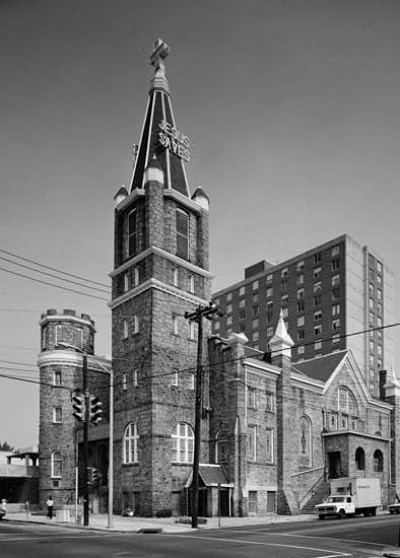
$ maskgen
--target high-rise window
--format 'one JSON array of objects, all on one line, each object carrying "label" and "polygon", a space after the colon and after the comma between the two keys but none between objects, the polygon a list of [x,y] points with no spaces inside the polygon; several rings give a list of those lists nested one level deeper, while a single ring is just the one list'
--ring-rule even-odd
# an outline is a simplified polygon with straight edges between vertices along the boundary
[{"label": "high-rise window", "polygon": [[316,341],[314,344],[314,350],[317,351],[321,350],[322,348],[322,341]]},{"label": "high-rise window", "polygon": [[304,326],[305,322],[305,317],[303,316],[299,316],[297,319],[297,326]]},{"label": "high-rise window", "polygon": [[314,279],[319,279],[321,275],[322,268],[320,267],[316,267],[314,270],[313,275]]},{"label": "high-rise window", "polygon": [[188,214],[177,208],[176,213],[176,234],[177,256],[188,259],[189,255],[189,218]]},{"label": "high-rise window", "polygon": [[317,281],[319,282],[314,283],[313,287],[313,291],[316,295],[316,293],[320,293],[322,290],[322,285],[321,281]]},{"label": "high-rise window", "polygon": [[335,316],[340,314],[340,304],[338,303],[334,304],[333,303],[332,310],[332,316]]},{"label": "high-rise window", "polygon": [[314,335],[317,336],[321,335],[322,331],[322,325],[317,325],[315,326],[314,327]]}]

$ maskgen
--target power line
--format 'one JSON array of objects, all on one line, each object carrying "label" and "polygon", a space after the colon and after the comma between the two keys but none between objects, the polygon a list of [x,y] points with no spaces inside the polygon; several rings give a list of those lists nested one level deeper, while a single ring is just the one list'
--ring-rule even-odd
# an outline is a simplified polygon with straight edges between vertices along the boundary
[{"label": "power line", "polygon": [[0,255],[0,260],[2,260],[17,266],[21,267],[30,271],[54,278],[58,280],[66,282],[70,284],[81,286],[81,287],[98,291],[107,294],[110,290],[106,290],[93,286],[89,285],[85,285],[84,283],[65,278],[58,276],[48,272],[35,269],[31,267],[11,260]]},{"label": "power line", "polygon": [[75,275],[56,268],[51,267],[40,263],[34,260],[23,257],[11,252],[0,248],[0,252],[14,257],[33,264],[58,273],[71,277],[95,284],[102,287],[109,288],[109,286],[105,284],[88,279],[82,276]]},{"label": "power line", "polygon": [[107,302],[109,301],[108,299],[91,294],[80,291],[63,286],[52,283],[34,278],[26,275],[22,274],[0,267],[0,270],[10,274],[28,279],[32,281],[50,286],[78,294]]}]

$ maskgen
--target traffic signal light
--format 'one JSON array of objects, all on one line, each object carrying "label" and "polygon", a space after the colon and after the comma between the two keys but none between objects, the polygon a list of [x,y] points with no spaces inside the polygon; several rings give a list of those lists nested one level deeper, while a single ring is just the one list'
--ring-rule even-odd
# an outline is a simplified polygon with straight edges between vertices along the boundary
[{"label": "traffic signal light", "polygon": [[99,424],[102,420],[102,416],[103,412],[102,408],[102,404],[98,397],[94,396],[90,396],[90,403],[89,418],[90,422],[94,423],[95,424]]},{"label": "traffic signal light", "polygon": [[92,476],[92,480],[93,484],[95,484],[99,482],[99,473],[98,469],[94,468],[93,467]]},{"label": "traffic signal light", "polygon": [[73,416],[79,421],[82,422],[86,421],[85,420],[85,404],[84,397],[78,393],[76,391],[72,397]]}]

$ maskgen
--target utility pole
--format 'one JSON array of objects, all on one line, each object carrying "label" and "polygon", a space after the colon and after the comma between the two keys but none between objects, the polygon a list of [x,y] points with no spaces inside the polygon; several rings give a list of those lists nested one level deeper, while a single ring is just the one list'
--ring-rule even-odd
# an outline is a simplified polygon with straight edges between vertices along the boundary
[{"label": "utility pole", "polygon": [[83,499],[83,526],[89,526],[89,502],[88,469],[88,437],[90,414],[90,398],[88,390],[88,385],[87,356],[85,352],[82,355],[83,360],[82,377],[82,382],[84,402],[84,413],[85,413],[83,425]]},{"label": "utility pole", "polygon": [[203,371],[202,366],[203,332],[203,318],[212,319],[213,314],[223,315],[214,303],[210,302],[207,306],[203,305],[199,305],[193,313],[185,312],[185,318],[198,324],[198,338],[197,357],[196,378],[195,401],[195,419],[194,442],[193,468],[192,481],[192,504],[191,508],[192,522],[192,528],[198,528],[198,506],[199,484],[199,470],[201,443],[201,422],[202,400]]}]

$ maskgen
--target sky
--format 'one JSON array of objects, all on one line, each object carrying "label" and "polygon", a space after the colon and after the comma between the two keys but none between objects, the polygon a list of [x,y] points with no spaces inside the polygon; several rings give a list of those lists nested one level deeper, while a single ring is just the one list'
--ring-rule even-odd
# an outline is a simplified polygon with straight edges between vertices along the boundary
[{"label": "sky", "polygon": [[244,278],[244,268],[264,258],[276,264],[344,233],[379,253],[395,275],[396,304],[395,321],[400,321],[399,287],[400,269],[399,231],[400,123],[400,1],[390,0],[58,0],[0,0],[0,12],[0,269],[0,440],[19,448],[38,444],[39,409],[38,385],[19,381],[16,376],[38,381],[39,316],[49,308],[71,308],[91,315],[97,324],[96,354],[111,355],[111,327],[108,294],[63,282],[78,294],[11,274],[10,270],[58,285],[62,282],[17,266],[6,259],[32,266],[5,253],[9,252],[108,286],[113,263],[113,197],[122,184],[129,185],[132,169],[131,145],[139,142],[153,69],[148,65],[153,43],[159,36],[172,48],[166,66],[177,127],[191,139],[191,162],[185,165],[192,194],[199,185],[209,194],[211,209],[211,270],[214,274],[213,292]]}]

